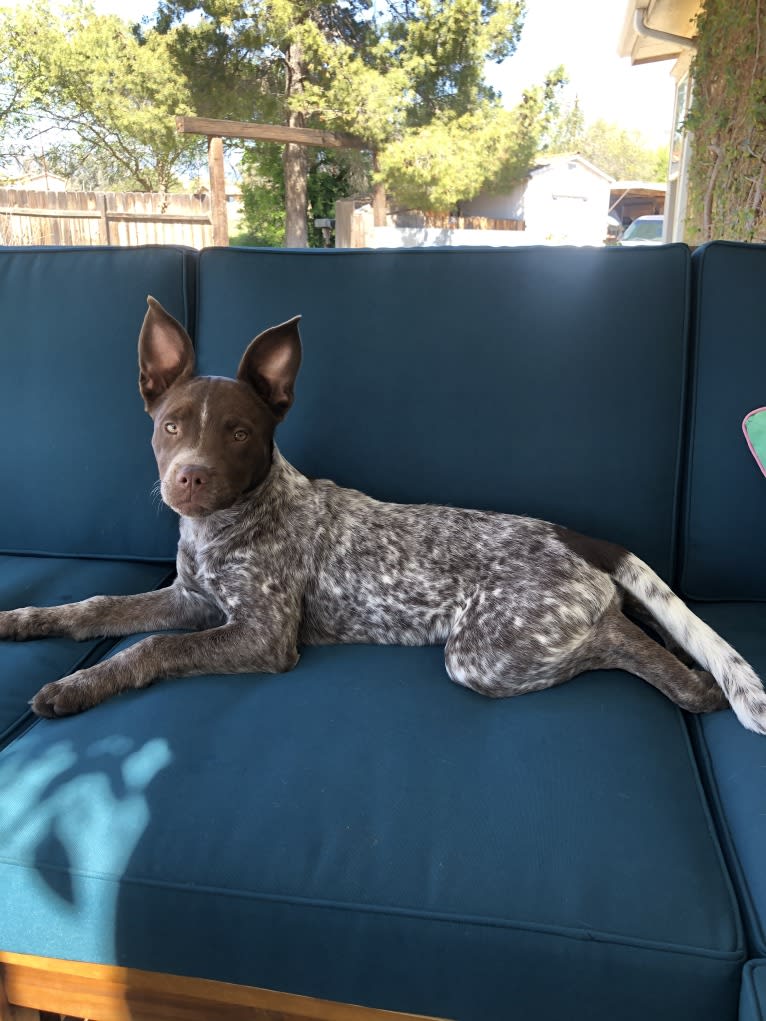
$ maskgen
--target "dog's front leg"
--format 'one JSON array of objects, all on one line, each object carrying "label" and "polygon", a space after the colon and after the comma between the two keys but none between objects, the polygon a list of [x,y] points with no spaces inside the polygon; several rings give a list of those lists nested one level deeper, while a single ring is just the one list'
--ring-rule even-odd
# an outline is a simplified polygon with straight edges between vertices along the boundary
[{"label": "dog's front leg", "polygon": [[297,662],[297,623],[293,626],[287,623],[279,629],[264,629],[251,622],[236,622],[192,634],[174,635],[153,635],[101,662],[43,687],[30,704],[36,714],[50,718],[73,714],[92,707],[121,691],[142,688],[161,678],[190,676],[210,673],[281,672],[291,669]]},{"label": "dog's front leg", "polygon": [[146,593],[124,596],[97,596],[79,602],[51,607],[28,607],[7,611],[0,611],[0,638],[20,641],[50,636],[66,636],[81,640],[99,637],[117,637],[148,631],[182,628],[210,627],[223,617],[198,595],[176,582],[169,587]]}]

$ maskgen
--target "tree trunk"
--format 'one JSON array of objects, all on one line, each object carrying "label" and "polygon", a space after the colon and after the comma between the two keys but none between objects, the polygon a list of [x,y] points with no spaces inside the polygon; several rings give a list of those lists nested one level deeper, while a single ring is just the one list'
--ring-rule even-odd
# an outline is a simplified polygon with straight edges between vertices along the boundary
[{"label": "tree trunk", "polygon": [[[285,185],[286,229],[285,246],[289,248],[308,248],[307,221],[307,196],[308,154],[305,146],[289,143],[284,146],[283,162]],[[287,100],[301,94],[306,70],[301,45],[294,43],[288,47],[286,56],[287,62],[286,94]],[[288,114],[288,127],[305,127],[305,119],[302,112],[290,110]]]}]

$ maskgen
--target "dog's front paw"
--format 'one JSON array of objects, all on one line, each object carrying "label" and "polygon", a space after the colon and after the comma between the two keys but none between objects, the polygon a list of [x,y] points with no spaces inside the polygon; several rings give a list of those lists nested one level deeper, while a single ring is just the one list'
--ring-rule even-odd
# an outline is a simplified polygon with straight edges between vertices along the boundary
[{"label": "dog's front paw", "polygon": [[55,718],[75,714],[93,707],[103,701],[107,694],[90,675],[90,670],[80,670],[61,680],[47,684],[34,696],[30,703],[33,712],[39,716],[47,718]]},{"label": "dog's front paw", "polygon": [[0,639],[20,641],[41,637],[47,632],[39,608],[27,607],[8,611],[0,611]]}]

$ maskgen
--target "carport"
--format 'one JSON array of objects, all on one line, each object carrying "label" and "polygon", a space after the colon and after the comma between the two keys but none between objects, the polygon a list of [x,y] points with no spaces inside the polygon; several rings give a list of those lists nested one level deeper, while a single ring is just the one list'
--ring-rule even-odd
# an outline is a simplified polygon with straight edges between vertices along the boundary
[{"label": "carport", "polygon": [[620,221],[623,227],[628,225],[639,216],[646,215],[660,215],[664,214],[667,185],[663,183],[634,181],[615,181],[610,188],[610,202],[609,213]]}]

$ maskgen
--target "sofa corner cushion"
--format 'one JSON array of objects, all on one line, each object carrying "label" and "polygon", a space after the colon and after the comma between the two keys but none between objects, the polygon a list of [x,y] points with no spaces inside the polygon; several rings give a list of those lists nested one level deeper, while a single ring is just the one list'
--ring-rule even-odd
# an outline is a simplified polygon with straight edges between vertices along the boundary
[{"label": "sofa corner cushion", "polygon": [[[750,948],[760,955],[766,956],[766,801],[766,738],[743,729],[731,711],[696,717],[694,738],[727,858],[743,910]],[[697,604],[694,610],[740,652],[762,677],[766,677],[766,605],[758,603]]]},{"label": "sofa corner cushion", "polygon": [[743,971],[742,986],[739,1015],[739,1021],[766,1021],[766,960],[759,959],[748,962]]},{"label": "sofa corner cushion", "polygon": [[149,292],[155,295],[180,321],[188,323],[194,285],[192,255],[188,250],[152,246],[141,248],[0,249],[0,302],[4,311],[0,338],[0,435],[7,437],[2,453],[3,478],[13,481],[13,497],[0,504],[0,547],[1,551],[115,558],[165,559],[174,555],[176,519],[151,496],[157,473],[150,445],[152,429],[137,388],[137,342]]},{"label": "sofa corner cushion", "polygon": [[[300,470],[363,490],[376,498],[410,503],[427,502],[508,511],[542,517],[630,547],[666,578],[671,570],[689,289],[689,252],[683,245],[653,251],[553,248],[362,251],[251,251],[212,249],[201,252],[197,348],[202,371],[231,375],[248,341],[260,330],[300,313],[305,353],[294,404],[276,436],[282,451]],[[619,313],[636,306],[636,287],[649,297],[636,315]]]},{"label": "sofa corner cushion", "polygon": [[679,712],[653,689],[622,673],[589,674],[552,691],[505,701],[487,700],[448,682],[440,648],[351,647],[307,648],[295,672],[283,676],[198,678],[164,682],[62,721],[40,721],[0,754],[0,882],[6,907],[0,918],[0,945],[13,950],[242,982],[330,999],[475,1021],[506,1021],[510,1002],[519,1016],[548,1021],[564,1016],[599,1021],[716,1021],[735,1012],[744,950],[739,916]]},{"label": "sofa corner cushion", "polygon": [[[125,595],[157,588],[171,574],[171,565],[65,558],[0,555],[0,610],[9,610],[29,605],[40,606],[58,605],[104,594]],[[30,720],[29,701],[43,684],[59,679],[77,668],[115,640],[78,642],[72,639],[51,637],[27,642],[0,641],[0,748],[19,724]]]},{"label": "sofa corner cushion", "polygon": [[685,506],[681,542],[681,588],[688,598],[704,600],[766,600],[766,545],[763,541],[763,522],[766,515],[766,480],[751,454],[741,426],[746,414],[766,404],[766,345],[763,326],[763,283],[766,278],[766,245],[713,242],[699,248],[693,255],[693,351]]}]

